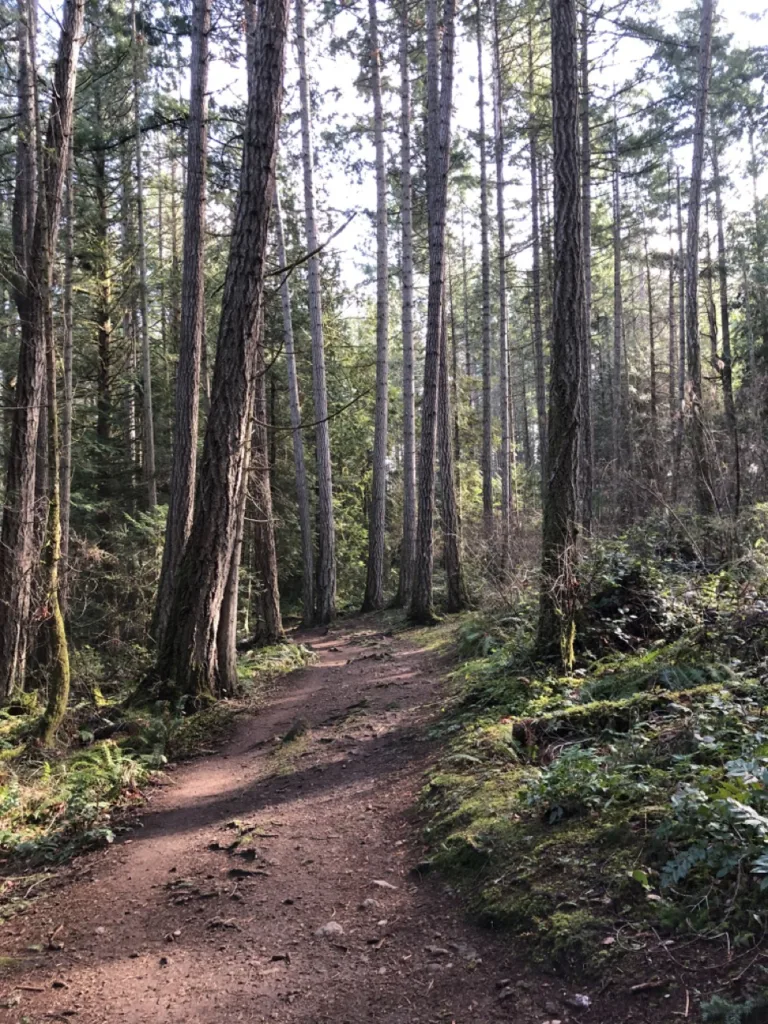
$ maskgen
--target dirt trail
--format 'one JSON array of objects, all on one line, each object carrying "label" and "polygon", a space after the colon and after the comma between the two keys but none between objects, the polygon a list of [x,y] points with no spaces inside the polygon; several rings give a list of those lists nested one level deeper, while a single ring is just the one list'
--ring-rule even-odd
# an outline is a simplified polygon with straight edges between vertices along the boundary
[{"label": "dirt trail", "polygon": [[[377,620],[364,618],[327,634],[305,634],[319,661],[283,679],[263,713],[246,721],[225,751],[177,770],[152,798],[140,828],[108,850],[81,858],[68,882],[4,929],[1,944],[4,955],[21,958],[19,967],[0,981],[2,1002],[21,997],[18,1005],[0,1012],[0,1020],[34,1022],[59,1018],[85,1023],[127,1022],[228,1024],[232,1022],[378,1022],[382,1024],[547,1019],[554,993],[522,981],[511,999],[499,1000],[499,981],[520,976],[508,959],[510,946],[469,925],[442,882],[412,872],[419,857],[416,829],[406,816],[421,783],[430,748],[425,727],[440,705],[440,675],[433,655],[417,650],[405,638],[382,636]],[[237,835],[234,818],[250,826],[251,860],[225,850]],[[274,743],[300,717],[309,730],[290,743]],[[62,950],[33,953],[58,926]],[[316,931],[332,922],[327,937]]]}]

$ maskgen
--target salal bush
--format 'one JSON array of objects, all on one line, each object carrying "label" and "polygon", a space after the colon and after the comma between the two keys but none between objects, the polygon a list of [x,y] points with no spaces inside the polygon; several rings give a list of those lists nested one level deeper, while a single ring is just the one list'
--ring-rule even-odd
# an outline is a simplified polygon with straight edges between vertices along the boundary
[{"label": "salal bush", "polygon": [[728,761],[725,767],[725,780],[712,792],[693,784],[682,785],[672,797],[672,818],[662,829],[663,836],[673,846],[681,847],[662,869],[662,885],[673,886],[685,880],[699,865],[721,879],[736,873],[749,874],[759,881],[760,889],[768,889],[768,757],[761,756]]}]

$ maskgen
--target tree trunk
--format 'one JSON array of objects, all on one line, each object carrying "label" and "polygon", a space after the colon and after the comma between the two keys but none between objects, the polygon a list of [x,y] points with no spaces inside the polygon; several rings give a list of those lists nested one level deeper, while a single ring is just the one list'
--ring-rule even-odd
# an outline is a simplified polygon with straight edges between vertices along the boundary
[{"label": "tree trunk", "polygon": [[683,238],[681,183],[679,167],[676,176],[676,195],[678,250],[678,270],[680,299],[679,322],[679,357],[677,363],[677,427],[673,445],[672,502],[676,502],[679,494],[684,429],[686,344],[685,257]]},{"label": "tree trunk", "polygon": [[[668,395],[669,417],[669,433],[672,449],[674,449],[674,440],[677,427],[677,372],[678,360],[676,299],[675,294],[676,262],[672,207],[672,180],[670,167],[668,174],[669,216],[668,236],[669,240],[668,295]],[[674,473],[674,457],[670,466],[670,471]]]},{"label": "tree trunk", "polygon": [[[170,277],[171,281],[170,297],[171,315],[171,345],[173,351],[180,354],[182,311],[181,307],[183,287],[183,252],[181,274],[179,272],[177,161],[175,155],[170,160],[170,221],[171,249]],[[190,179],[190,162],[188,153],[186,169],[186,186],[184,190],[184,201],[186,206],[186,197],[192,183]],[[190,118],[197,119],[197,112],[191,109],[193,97],[190,92]],[[197,63],[196,58],[190,55],[191,69]],[[197,13],[193,7],[193,18]],[[187,132],[191,126],[188,120]],[[203,114],[207,116],[207,106]],[[182,231],[187,230],[183,224]],[[207,133],[205,141],[207,147]],[[192,127],[197,128],[196,123]],[[193,188],[197,187],[195,182]]]},{"label": "tree trunk", "polygon": [[[23,686],[31,601],[31,586],[37,555],[34,545],[35,521],[34,514],[38,440],[46,372],[46,301],[52,286],[53,257],[56,248],[73,117],[75,85],[84,15],[84,0],[67,0],[63,11],[58,53],[54,68],[51,105],[39,174],[39,195],[31,241],[25,244],[26,263],[20,265],[21,272],[16,289],[21,329],[21,339],[16,394],[8,458],[0,551],[0,688],[0,698],[7,699],[11,692]],[[24,210],[24,217],[16,219],[28,238],[30,186],[27,167],[17,178],[17,188],[27,195],[15,202],[15,211]],[[21,244],[17,236],[16,252]]]},{"label": "tree trunk", "polygon": [[512,529],[513,523],[520,524],[520,514],[522,510],[522,503],[519,483],[518,464],[519,452],[517,439],[519,434],[517,405],[515,399],[512,378],[512,353],[510,343],[508,339],[507,350],[507,396],[509,423],[510,469],[510,521],[510,529]]},{"label": "tree trunk", "polygon": [[64,276],[63,303],[63,395],[61,439],[60,492],[61,516],[61,604],[65,615],[67,610],[69,586],[68,571],[71,501],[73,397],[73,282],[74,260],[74,157],[73,136],[70,135],[66,182]]},{"label": "tree trunk", "polygon": [[750,308],[750,296],[749,277],[747,269],[746,262],[742,262],[742,275],[744,291],[744,312],[747,341],[749,376],[750,382],[754,384],[757,371],[754,332]]},{"label": "tree trunk", "polygon": [[[238,688],[237,665],[237,645],[240,581],[240,572],[245,536],[246,514],[249,494],[253,439],[253,418],[255,398],[253,394],[247,416],[246,438],[243,467],[238,491],[235,533],[217,633],[218,686],[221,693],[234,694]],[[246,67],[249,99],[255,88],[256,60],[256,40],[255,35],[257,12],[255,3],[245,0],[246,52]],[[256,328],[258,335],[257,344],[261,346],[264,327],[263,311],[260,312]],[[275,196],[277,186],[275,181]]]},{"label": "tree trunk", "polygon": [[[45,272],[46,285],[43,292],[46,351],[46,375],[48,442],[48,476],[50,484],[44,562],[47,663],[48,698],[45,711],[39,723],[38,734],[42,747],[51,746],[66,713],[70,690],[70,669],[69,650],[63,613],[60,601],[61,523],[60,477],[60,446],[58,415],[55,341],[51,300],[52,265]],[[55,252],[53,248],[46,254],[46,260],[53,259]],[[67,139],[67,155],[64,160],[69,160]]]},{"label": "tree trunk", "polygon": [[264,282],[269,213],[273,202],[277,143],[283,88],[283,69],[289,0],[260,0],[255,45],[256,72],[248,101],[240,185],[222,299],[222,309],[208,420],[198,478],[196,507],[191,533],[179,568],[164,643],[159,652],[157,670],[161,679],[173,682],[177,692],[209,698],[217,688],[217,634],[238,521],[240,491],[254,389]]},{"label": "tree trunk", "polygon": [[645,250],[645,267],[648,316],[650,393],[651,443],[651,474],[656,483],[658,475],[658,447],[659,443],[658,416],[657,359],[652,283],[647,235],[645,234],[644,242]]},{"label": "tree trunk", "polygon": [[709,329],[710,353],[710,365],[716,370],[719,357],[718,342],[718,330],[717,313],[714,292],[714,280],[715,268],[712,253],[709,198],[708,194],[705,198],[705,237],[706,265],[705,276],[706,282],[705,307]]},{"label": "tree trunk", "polygon": [[499,381],[501,432],[501,571],[507,572],[511,563],[510,536],[512,507],[509,389],[509,363],[507,325],[506,233],[504,193],[504,139],[502,81],[498,0],[493,1],[494,56],[494,123],[498,248],[498,298],[499,362],[500,370]]},{"label": "tree trunk", "polygon": [[367,577],[362,610],[369,611],[384,608],[385,545],[387,482],[389,341],[388,251],[387,238],[387,175],[382,98],[381,61],[376,4],[377,0],[369,0],[369,23],[372,97],[374,110],[374,142],[376,157],[377,215],[377,283],[376,346],[377,354],[372,485],[369,522]]},{"label": "tree trunk", "polygon": [[446,576],[446,611],[450,613],[459,612],[467,606],[468,600],[463,576],[461,560],[460,521],[456,491],[447,350],[447,313],[444,305],[441,321],[439,365],[438,421],[438,444],[440,465],[441,509],[444,560]]},{"label": "tree trunk", "polygon": [[[461,209],[461,249],[462,271],[462,296],[464,353],[465,357],[465,373],[468,378],[473,377],[473,370],[469,323],[469,293],[468,282],[467,251],[464,220],[464,205]],[[470,392],[470,407],[474,401],[474,395]]]},{"label": "tree trunk", "polygon": [[428,624],[435,621],[432,599],[433,564],[433,533],[439,364],[443,293],[445,274],[445,234],[450,148],[456,1],[444,0],[442,48],[438,58],[439,32],[436,0],[427,0],[427,208],[429,251],[429,279],[420,455],[418,473],[418,520],[414,582],[409,614],[412,621]]},{"label": "tree trunk", "polygon": [[139,272],[139,301],[141,318],[142,362],[141,384],[142,390],[143,435],[143,475],[147,493],[148,508],[153,511],[157,504],[157,492],[155,458],[151,355],[149,329],[147,263],[145,229],[143,165],[140,109],[141,105],[141,54],[143,45],[138,36],[135,1],[132,0],[133,92],[135,140],[136,204],[137,217]]},{"label": "tree trunk", "polygon": [[[287,274],[282,274],[280,286],[283,322],[284,349],[287,369],[289,403],[302,555],[302,579],[303,625],[310,626],[314,620],[315,608],[315,577],[312,523],[301,420],[301,408],[296,365],[290,290]],[[279,193],[276,188],[274,209],[278,265],[283,268],[287,263]]]},{"label": "tree trunk", "polygon": [[617,123],[614,110],[613,137],[613,167],[612,171],[613,193],[613,361],[612,388],[612,452],[614,475],[617,481],[621,474],[623,437],[625,426],[622,421],[623,402],[622,395],[623,304],[622,285],[621,220],[621,194]]},{"label": "tree trunk", "polygon": [[752,202],[755,227],[755,236],[758,310],[759,316],[759,328],[764,347],[768,352],[768,289],[766,279],[766,231],[758,193],[758,166],[755,149],[755,129],[752,123],[749,128],[750,164],[750,174],[752,181]]},{"label": "tree trunk", "polygon": [[[109,206],[110,186],[107,169],[101,88],[97,76],[93,89],[94,126],[97,144],[93,152],[93,187],[96,206],[96,241],[95,264],[96,288],[94,317],[97,335],[97,387],[96,436],[101,452],[102,463],[99,474],[99,491],[103,498],[108,497],[112,489],[112,468],[109,453],[112,418],[112,361],[111,357],[112,337],[112,292],[110,246],[110,219]],[[100,68],[101,57],[98,45],[99,37],[94,35],[91,58],[94,68]],[[102,530],[106,533],[109,526],[109,508],[99,517]]]},{"label": "tree trunk", "polygon": [[154,625],[158,647],[162,646],[176,577],[190,533],[193,519],[197,458],[201,361],[204,332],[205,307],[204,284],[207,150],[208,142],[207,117],[207,91],[212,0],[195,0],[193,8],[190,101],[187,135],[187,186],[184,201],[184,241],[181,291],[182,295],[178,366],[176,376],[175,409],[169,502],[165,538]]},{"label": "tree trunk", "polygon": [[[530,471],[533,465],[533,454],[530,433],[528,406],[528,389],[526,359],[524,346],[522,340],[517,347],[519,359],[519,366],[521,393],[521,399],[519,406],[521,412],[522,424],[524,461],[526,470]],[[514,373],[512,379],[514,380]]]},{"label": "tree trunk", "polygon": [[698,305],[699,250],[699,229],[705,133],[709,87],[711,74],[711,56],[713,0],[702,0],[697,100],[693,144],[692,172],[689,197],[686,263],[686,289],[685,293],[689,408],[689,434],[694,466],[694,482],[698,509],[702,515],[714,515],[717,510],[709,455],[707,449],[702,401],[702,381]]},{"label": "tree trunk", "polygon": [[592,275],[591,246],[591,159],[589,56],[589,0],[584,0],[581,13],[580,32],[581,126],[581,185],[583,248],[585,284],[586,345],[582,360],[582,426],[581,449],[581,517],[583,529],[588,535],[591,531],[593,502],[594,454],[591,371]]},{"label": "tree trunk", "polygon": [[487,156],[483,63],[483,32],[480,0],[476,1],[476,13],[478,79],[480,178],[481,269],[482,307],[482,455],[481,460],[482,478],[483,527],[487,541],[491,538],[493,531],[492,431],[491,335],[491,295],[490,272],[490,224],[488,203]]},{"label": "tree trunk", "polygon": [[732,508],[735,519],[739,516],[741,500],[741,459],[739,429],[733,386],[733,358],[731,346],[730,317],[728,290],[728,268],[725,238],[724,215],[719,160],[719,144],[716,132],[713,131],[711,149],[715,189],[718,254],[718,268],[722,334],[721,378],[723,387],[725,419],[731,443],[733,459],[733,479]]},{"label": "tree trunk", "polygon": [[0,602],[0,698],[4,699],[23,688],[26,665],[34,566],[38,539],[35,529],[37,504],[38,438],[44,427],[44,342],[33,334],[31,273],[38,198],[39,117],[36,86],[36,5],[34,0],[18,0],[18,70],[17,89],[19,125],[17,135],[15,183],[12,218],[14,260],[17,273],[12,289],[19,319],[20,343],[6,466],[6,486],[0,547],[0,578],[4,604]]},{"label": "tree trunk", "polygon": [[312,355],[318,499],[318,547],[316,624],[327,624],[336,617],[336,566],[332,476],[325,365],[318,241],[315,217],[314,165],[311,113],[310,83],[307,66],[304,0],[296,0],[296,37],[298,54],[305,217],[305,231],[307,251],[314,254],[309,258],[307,266],[311,343]]},{"label": "tree trunk", "polygon": [[543,496],[546,476],[546,461],[548,446],[547,435],[546,382],[542,316],[540,202],[538,142],[538,125],[536,119],[532,27],[529,23],[528,40],[529,146],[531,189],[532,248],[532,273],[533,337],[536,406],[537,414],[539,463]]},{"label": "tree trunk", "polygon": [[[171,375],[168,341],[167,293],[165,275],[164,214],[163,168],[162,151],[158,155],[157,178],[157,247],[158,265],[160,269],[158,284],[158,300],[160,307],[160,331],[161,351],[164,370],[166,395],[173,396],[174,391]],[[170,443],[173,436],[173,429],[172,420],[168,419],[167,439]],[[171,416],[171,403],[169,402],[167,416]]]},{"label": "tree trunk", "polygon": [[401,0],[399,50],[401,85],[400,137],[401,153],[401,274],[402,308],[401,316],[403,363],[403,531],[401,548],[398,604],[407,608],[410,602],[413,581],[416,537],[416,462],[413,310],[413,212],[411,170],[411,88],[409,72],[409,41],[408,0]]},{"label": "tree trunk", "polygon": [[539,164],[540,208],[542,212],[541,225],[542,263],[542,277],[544,284],[542,296],[543,321],[546,339],[550,345],[545,360],[545,381],[547,377],[546,363],[551,361],[551,352],[553,329],[553,313],[552,302],[554,290],[553,235],[553,219],[551,205],[552,188],[550,184],[550,171],[551,163],[546,144],[539,152]]},{"label": "tree trunk", "polygon": [[262,332],[258,355],[251,466],[253,517],[255,521],[255,541],[256,563],[260,586],[260,617],[263,624],[259,639],[266,644],[276,644],[285,638],[281,615],[277,559],[270,475],[269,438],[267,419],[266,374]]},{"label": "tree trunk", "polygon": [[451,422],[456,499],[459,518],[461,520],[461,480],[460,471],[461,449],[461,438],[459,408],[458,375],[458,348],[455,312],[453,298],[453,281],[450,266],[447,271],[447,277],[451,331],[451,356],[450,397],[452,418]]},{"label": "tree trunk", "polygon": [[252,453],[252,436],[251,427],[252,417],[249,412],[246,445],[243,457],[243,470],[238,492],[234,542],[232,548],[216,638],[217,652],[217,680],[219,693],[230,695],[235,694],[238,688],[237,665],[237,646],[240,576],[244,538]]},{"label": "tree trunk", "polygon": [[19,123],[17,137],[15,183],[12,217],[12,231],[15,262],[23,288],[28,270],[36,216],[38,172],[38,115],[35,83],[37,71],[35,63],[36,11],[35,0],[17,0],[18,26],[18,77],[17,82]]},{"label": "tree trunk", "polygon": [[576,0],[551,0],[554,223],[554,282],[552,376],[550,395],[548,472],[543,515],[542,583],[537,647],[542,656],[559,656],[567,670],[573,662],[575,575],[578,505],[578,467],[581,391],[581,361],[585,348],[585,278],[582,254],[583,238],[581,216],[579,165]]},{"label": "tree trunk", "polygon": [[125,397],[125,446],[127,456],[134,470],[138,464],[136,363],[135,271],[135,243],[133,225],[131,184],[132,177],[131,156],[126,146],[121,153],[121,259],[126,268],[126,277],[122,324],[123,343],[127,350],[127,360],[129,371]]}]

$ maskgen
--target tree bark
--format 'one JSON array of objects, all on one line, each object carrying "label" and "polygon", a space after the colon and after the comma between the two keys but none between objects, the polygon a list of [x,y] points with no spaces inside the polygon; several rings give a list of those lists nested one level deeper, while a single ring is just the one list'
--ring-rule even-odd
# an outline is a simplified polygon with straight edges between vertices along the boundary
[{"label": "tree bark", "polygon": [[[157,199],[157,253],[160,272],[158,276],[158,300],[160,307],[160,343],[165,379],[165,389],[168,396],[174,396],[174,386],[170,361],[167,307],[169,300],[172,304],[172,288],[166,289],[165,258],[164,190],[163,185],[163,159],[162,152],[158,152],[156,185]],[[167,430],[165,441],[171,445],[173,436],[173,403],[169,402],[166,412]]]},{"label": "tree bark", "polygon": [[710,355],[710,365],[716,369],[719,357],[717,312],[714,293],[714,283],[715,267],[712,252],[711,227],[709,198],[708,194],[705,198],[705,237],[706,267],[704,275],[706,282],[706,290],[704,302],[709,329]]},{"label": "tree bark", "polygon": [[132,177],[131,156],[127,147],[123,147],[121,154],[121,256],[123,263],[127,268],[122,323],[123,343],[127,350],[129,377],[125,400],[125,447],[128,458],[135,472],[138,462],[136,352],[135,279],[135,244],[132,205],[131,181]]},{"label": "tree bark", "polygon": [[658,471],[658,451],[659,445],[658,412],[657,362],[656,345],[656,338],[652,283],[647,233],[644,238],[645,270],[648,316],[649,360],[650,392],[651,448],[651,472],[653,479],[657,481]]},{"label": "tree bark", "polygon": [[542,316],[540,199],[538,143],[538,126],[536,122],[532,27],[529,23],[528,72],[529,126],[529,145],[531,192],[532,242],[532,269],[531,273],[533,314],[532,319],[536,407],[537,415],[539,461],[543,496],[546,476],[547,438],[546,378]]},{"label": "tree bark", "polygon": [[[283,322],[284,349],[287,372],[290,416],[302,554],[302,603],[303,610],[302,621],[305,626],[310,626],[314,620],[315,608],[315,578],[312,522],[301,419],[301,409],[295,353],[290,290],[288,278],[284,273],[281,277],[280,287]],[[276,187],[274,208],[278,263],[282,267],[287,266],[287,260],[279,194]]]},{"label": "tree bark", "polygon": [[389,349],[388,244],[387,205],[387,175],[382,96],[381,65],[376,0],[369,0],[369,25],[371,72],[371,84],[374,112],[374,143],[376,158],[377,216],[377,245],[376,384],[372,485],[369,521],[367,578],[362,611],[380,610],[384,605],[385,547],[387,483]]},{"label": "tree bark", "polygon": [[[528,402],[528,387],[525,348],[521,340],[517,347],[517,351],[519,359],[519,368],[521,392],[521,399],[519,406],[521,412],[523,441],[523,451],[525,467],[529,472],[532,468],[534,461],[530,433]],[[531,328],[531,337],[533,332]]]},{"label": "tree bark", "polygon": [[461,557],[460,521],[456,489],[447,349],[447,315],[444,305],[441,323],[439,366],[438,422],[438,443],[440,466],[441,500],[441,512],[444,562],[446,575],[446,612],[457,613],[467,607],[468,599],[463,575]]},{"label": "tree bark", "polygon": [[217,677],[218,693],[232,695],[238,690],[237,663],[237,648],[240,578],[245,531],[245,525],[252,454],[252,416],[249,411],[245,453],[243,457],[243,469],[238,492],[234,537],[216,637]]},{"label": "tree bark", "polygon": [[686,263],[686,289],[685,294],[689,409],[689,435],[694,467],[694,483],[698,508],[701,514],[706,516],[715,514],[717,510],[709,455],[707,449],[702,398],[702,379],[699,331],[698,290],[699,264],[699,229],[705,133],[710,78],[713,11],[714,0],[702,0],[698,84],[693,143],[692,171],[689,197]]},{"label": "tree bark", "polygon": [[136,15],[135,0],[132,0],[133,92],[135,139],[136,206],[137,219],[139,272],[139,303],[141,319],[142,362],[141,381],[142,394],[143,448],[143,476],[147,494],[148,508],[153,511],[157,504],[157,491],[155,457],[151,354],[149,331],[148,290],[144,198],[143,161],[141,123],[141,55],[143,44],[139,40]]},{"label": "tree bark", "polygon": [[232,561],[249,422],[254,392],[259,326],[262,307],[269,215],[274,195],[276,154],[283,89],[282,83],[289,0],[260,0],[255,45],[256,72],[248,101],[240,184],[222,300],[222,309],[208,420],[198,478],[196,507],[191,533],[179,568],[164,643],[158,654],[157,672],[161,679],[174,683],[177,692],[208,698],[217,690],[217,635],[222,604]]},{"label": "tree bark", "polygon": [[478,79],[480,182],[481,268],[482,310],[482,455],[481,460],[482,480],[483,528],[487,541],[491,538],[493,531],[492,417],[491,346],[491,294],[490,271],[490,223],[488,201],[487,150],[483,63],[483,31],[480,0],[476,1],[476,13]]},{"label": "tree bark", "polygon": [[[102,464],[99,475],[99,490],[102,497],[107,499],[112,489],[112,469],[109,456],[112,419],[112,320],[112,287],[110,249],[110,222],[109,207],[110,185],[107,167],[101,89],[97,70],[93,90],[93,107],[94,127],[97,144],[93,151],[93,185],[96,208],[95,268],[96,286],[94,317],[97,336],[97,386],[96,435],[101,451]],[[91,60],[94,69],[98,69],[102,63],[98,32],[93,37]],[[102,530],[106,533],[109,526],[109,511],[107,506],[99,517]]]},{"label": "tree bark", "polygon": [[[669,417],[669,433],[672,451],[677,427],[677,375],[678,357],[677,332],[677,317],[675,292],[676,274],[676,264],[672,204],[673,204],[671,167],[668,172],[669,214],[668,236],[669,240],[668,293],[668,395]],[[674,456],[670,464],[670,472],[674,474]]]},{"label": "tree bark", "polygon": [[173,453],[165,541],[155,614],[155,634],[158,647],[163,645],[175,580],[192,527],[196,476],[202,350],[204,334],[205,304],[204,285],[207,151],[208,143],[207,112],[207,92],[212,0],[195,0],[193,7],[190,100],[187,134],[187,185],[184,200],[184,234],[181,294],[181,315],[173,435]]},{"label": "tree bark", "polygon": [[[6,495],[3,510],[0,579],[8,589],[7,606],[0,604],[0,696],[4,699],[23,687],[26,665],[35,553],[39,549],[37,532],[38,442],[44,430],[44,359],[43,340],[33,337],[31,271],[37,210],[39,167],[39,115],[36,86],[36,0],[18,0],[18,74],[17,83],[18,117],[15,182],[12,217],[12,232],[16,277],[12,281],[12,290],[19,318],[20,345],[6,468]],[[13,553],[5,546],[13,544]]]},{"label": "tree bark", "polygon": [[[42,746],[51,746],[66,713],[70,690],[70,670],[69,649],[63,613],[60,600],[61,525],[60,474],[60,451],[55,340],[51,299],[51,287],[53,280],[53,270],[51,266],[46,269],[46,282],[43,299],[45,306],[44,316],[46,351],[46,377],[48,442],[47,447],[50,490],[46,530],[46,544],[44,558],[45,630],[48,650],[47,669],[48,694],[46,708],[38,727],[38,735]],[[46,260],[53,259],[55,252],[53,248],[46,254]]]},{"label": "tree bark", "polygon": [[622,373],[623,327],[622,263],[621,242],[621,200],[620,165],[616,116],[614,110],[613,137],[613,165],[612,172],[613,194],[613,360],[612,387],[612,452],[614,475],[617,481],[621,474],[623,437],[625,426],[623,422]]},{"label": "tree bark", "polygon": [[23,289],[28,270],[36,216],[38,171],[38,116],[35,81],[37,70],[35,64],[36,7],[35,0],[17,0],[18,26],[18,65],[17,88],[19,121],[17,135],[15,183],[12,217],[12,229],[14,253],[17,273]]},{"label": "tree bark", "polygon": [[461,449],[461,435],[459,409],[458,374],[458,347],[455,311],[453,297],[453,280],[450,265],[447,271],[447,279],[449,310],[451,329],[451,363],[450,384],[451,422],[456,499],[459,518],[461,520],[461,478],[460,471]]},{"label": "tree bark", "polygon": [[592,308],[591,213],[591,161],[590,100],[589,65],[589,0],[584,0],[581,12],[580,32],[581,126],[581,185],[583,248],[585,287],[586,345],[582,360],[582,426],[581,449],[581,513],[582,527],[588,535],[591,531],[593,508],[594,453],[591,368],[592,361],[591,342]]},{"label": "tree bark", "polygon": [[504,193],[504,138],[502,81],[498,0],[493,1],[494,84],[494,129],[496,181],[498,250],[499,362],[500,372],[499,376],[501,435],[501,572],[507,572],[511,563],[510,539],[512,507],[508,339],[507,326],[506,229]]},{"label": "tree bark", "polygon": [[439,363],[443,294],[445,275],[445,231],[450,148],[456,1],[444,0],[442,48],[439,43],[437,0],[427,1],[427,202],[429,253],[429,278],[421,440],[418,474],[418,519],[415,573],[409,615],[412,621],[427,624],[435,622],[432,597],[433,567],[433,533]]},{"label": "tree bark", "polygon": [[64,273],[63,304],[63,395],[61,437],[60,489],[61,517],[61,606],[66,616],[69,591],[68,570],[71,504],[73,406],[73,358],[74,336],[73,299],[74,247],[74,156],[73,137],[70,135],[66,181]]},{"label": "tree bark", "polygon": [[581,362],[585,348],[585,278],[583,265],[578,125],[577,36],[575,0],[551,0],[554,227],[554,268],[553,341],[550,397],[548,468],[543,515],[542,546],[542,581],[537,646],[541,656],[559,656],[567,670],[573,662],[575,573],[578,509],[578,469],[581,393]]},{"label": "tree bark", "polygon": [[756,289],[758,302],[759,328],[764,347],[768,352],[768,288],[766,278],[766,239],[765,220],[762,212],[758,189],[758,166],[755,148],[755,125],[750,123],[749,132],[750,161],[749,165],[752,184],[752,200],[755,235],[756,263]]},{"label": "tree bark", "polygon": [[722,335],[721,377],[723,387],[725,420],[731,443],[733,459],[733,477],[732,508],[734,519],[739,516],[741,501],[741,458],[739,428],[733,385],[733,357],[731,343],[729,299],[728,294],[728,266],[725,236],[724,214],[717,133],[712,131],[711,150],[715,190],[718,254],[718,269]]},{"label": "tree bark", "polygon": [[685,396],[686,344],[685,253],[683,239],[681,185],[679,167],[676,174],[677,239],[678,243],[678,270],[680,301],[679,318],[679,356],[677,362],[677,425],[673,445],[672,501],[676,502],[679,494],[684,428]]},{"label": "tree bark", "polygon": [[[30,242],[25,246],[26,262],[18,279],[16,299],[21,323],[21,338],[16,395],[7,466],[0,553],[0,700],[23,686],[26,647],[30,623],[32,578],[37,556],[35,548],[35,497],[38,437],[46,377],[46,305],[52,285],[52,269],[60,219],[73,116],[75,86],[84,15],[84,0],[65,0],[58,51],[53,73],[52,97],[39,174],[39,198]],[[29,239],[29,196],[31,192],[26,170],[17,179],[17,187],[26,193],[27,198],[14,204],[17,210],[24,208],[25,235]]]},{"label": "tree bark", "polygon": [[[469,323],[469,298],[467,252],[464,218],[464,205],[461,209],[461,250],[462,272],[462,297],[464,353],[465,359],[465,373],[468,379],[473,376],[473,369]],[[474,394],[470,392],[470,407],[474,402]]]},{"label": "tree bark", "polygon": [[746,264],[746,260],[742,264],[742,274],[744,293],[744,305],[745,327],[746,328],[748,357],[747,364],[749,368],[750,382],[754,383],[757,371],[754,332],[750,308],[750,296],[749,277]]},{"label": "tree bark", "polygon": [[318,499],[318,542],[316,624],[327,624],[336,617],[336,569],[333,494],[324,346],[318,240],[315,215],[314,164],[312,131],[310,85],[307,64],[304,0],[296,0],[296,36],[298,57],[305,215],[305,231],[307,251],[312,254],[307,265],[311,342],[312,354]]},{"label": "tree bark", "polygon": [[[170,233],[171,249],[170,278],[171,284],[169,300],[171,311],[170,327],[171,331],[171,350],[180,354],[182,310],[183,262],[183,236],[182,240],[182,263],[181,274],[179,270],[178,218],[178,204],[177,161],[176,156],[172,154],[170,162]],[[190,185],[189,157],[187,156],[185,181],[182,185],[185,205]],[[190,118],[192,115],[192,96],[190,92]],[[195,60],[190,54],[190,64],[194,64]],[[182,234],[186,228],[182,223]],[[193,7],[193,17],[197,13]],[[170,431],[174,431],[172,422]],[[188,123],[187,132],[191,128]],[[196,110],[194,114],[196,120],[197,114]],[[207,105],[205,112],[207,116]]]},{"label": "tree bark", "polygon": [[261,623],[260,640],[266,644],[276,644],[285,638],[281,614],[274,518],[270,477],[269,438],[267,418],[266,369],[263,345],[263,331],[261,337],[258,354],[251,465],[251,497],[253,508],[256,562],[260,585],[259,602]]},{"label": "tree bark", "polygon": [[416,462],[413,303],[414,286],[413,253],[413,210],[411,168],[411,91],[409,67],[409,39],[408,0],[401,0],[399,24],[400,96],[401,204],[401,278],[402,304],[401,317],[403,364],[403,530],[401,547],[398,604],[407,608],[410,602],[413,581],[416,539]]}]

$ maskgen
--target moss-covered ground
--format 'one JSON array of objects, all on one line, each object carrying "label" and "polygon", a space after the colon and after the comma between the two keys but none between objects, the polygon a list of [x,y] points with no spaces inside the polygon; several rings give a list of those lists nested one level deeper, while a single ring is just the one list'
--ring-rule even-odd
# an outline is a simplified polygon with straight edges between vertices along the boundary
[{"label": "moss-covered ground", "polygon": [[626,544],[598,552],[599,568],[585,591],[579,625],[577,666],[568,677],[536,662],[532,654],[535,601],[525,595],[502,615],[471,614],[442,634],[455,647],[456,663],[450,677],[451,696],[435,729],[443,751],[422,792],[421,801],[429,859],[464,896],[478,918],[521,936],[534,956],[567,972],[609,975],[626,957],[652,948],[671,958],[678,943],[704,949],[725,943],[731,956],[758,956],[768,925],[768,577],[759,542],[748,559],[712,567],[640,559]]}]

